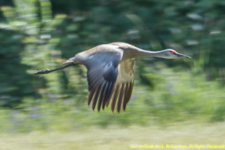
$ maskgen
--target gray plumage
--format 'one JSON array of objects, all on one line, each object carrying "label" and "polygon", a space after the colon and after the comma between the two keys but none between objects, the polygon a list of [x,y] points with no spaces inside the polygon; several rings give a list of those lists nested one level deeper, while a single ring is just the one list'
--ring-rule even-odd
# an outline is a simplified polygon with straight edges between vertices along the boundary
[{"label": "gray plumage", "polygon": [[37,72],[36,74],[43,74],[47,73],[68,67],[72,65],[81,64],[85,65],[87,69],[87,76],[89,93],[88,100],[88,105],[92,104],[92,109],[95,110],[96,106],[98,111],[107,107],[111,104],[111,108],[112,112],[116,109],[120,113],[121,108],[125,111],[127,105],[131,97],[133,87],[134,73],[134,59],[137,57],[158,57],[162,58],[171,59],[182,57],[190,58],[191,57],[176,52],[175,50],[169,49],[164,50],[160,51],[146,51],[129,44],[121,42],[114,42],[116,43],[104,44],[100,45],[85,51],[79,53],[65,62],[69,64],[68,65],[58,68],[51,70],[46,70]]}]

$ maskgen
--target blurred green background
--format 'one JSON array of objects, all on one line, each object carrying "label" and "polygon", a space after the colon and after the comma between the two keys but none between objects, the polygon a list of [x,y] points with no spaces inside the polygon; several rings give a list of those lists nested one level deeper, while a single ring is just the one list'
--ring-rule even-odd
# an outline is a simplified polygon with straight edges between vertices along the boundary
[{"label": "blurred green background", "polygon": [[[28,145],[27,149],[47,149],[60,142],[55,141],[45,142],[51,139],[63,137],[68,144],[60,147],[66,149],[84,149],[85,143],[91,141],[91,134],[93,138],[100,133],[104,133],[108,139],[103,136],[88,146],[96,145],[98,149],[120,149],[120,147],[112,147],[119,141],[123,149],[130,149],[129,145],[135,143],[135,139],[130,136],[122,138],[119,134],[133,132],[143,138],[155,130],[149,137],[165,133],[168,137],[160,136],[161,140],[145,140],[138,140],[142,144],[166,143],[175,141],[204,141],[204,137],[215,134],[214,138],[225,139],[225,132],[219,133],[223,128],[225,116],[225,24],[225,1],[219,0],[182,0],[178,1],[164,0],[97,0],[93,1],[87,0],[69,0],[65,1],[59,0],[0,0],[0,108],[0,130],[2,142],[0,148],[13,148],[6,143],[15,143],[15,148],[25,141]],[[117,41],[126,42],[141,48],[151,50],[159,50],[167,48],[172,48],[184,54],[189,55],[193,59],[166,60],[154,58],[137,59],[135,69],[135,84],[132,97],[126,111],[119,114],[111,113],[109,109],[99,112],[93,112],[87,105],[87,97],[88,93],[85,68],[81,66],[70,67],[62,71],[55,72],[47,75],[33,76],[34,71],[61,66],[62,62],[79,52],[104,43],[116,42]],[[192,139],[195,135],[189,126],[205,126],[200,132],[202,138]],[[178,130],[185,139],[179,140],[178,135],[172,135]],[[109,143],[111,134],[119,139],[113,139],[114,143]],[[183,129],[166,129],[170,126],[177,128],[177,124]],[[83,141],[75,140],[83,135]],[[108,148],[101,146],[109,142]],[[40,142],[28,141],[33,138]],[[186,136],[187,131],[194,135]],[[28,139],[21,140],[22,136]],[[91,130],[90,135],[87,133]]]}]

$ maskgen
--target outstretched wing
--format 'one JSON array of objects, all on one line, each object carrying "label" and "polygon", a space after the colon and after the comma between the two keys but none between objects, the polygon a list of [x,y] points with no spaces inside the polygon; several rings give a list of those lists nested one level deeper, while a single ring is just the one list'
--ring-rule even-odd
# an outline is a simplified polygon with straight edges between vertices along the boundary
[{"label": "outstretched wing", "polygon": [[99,112],[101,108],[104,109],[106,103],[109,99],[112,93],[118,74],[118,64],[119,64],[121,60],[123,55],[123,51],[117,46],[113,45],[109,45],[105,44],[107,45],[101,45],[87,51],[81,53],[76,56],[76,59],[87,67],[88,71],[87,70],[87,75],[89,90],[88,104],[89,106],[91,102],[92,104],[92,109],[94,110],[97,104],[97,108]]},{"label": "outstretched wing", "polygon": [[[124,111],[125,111],[127,105],[131,97],[133,87],[134,73],[134,59],[130,59],[125,61],[124,61],[119,64],[119,71],[117,81],[115,86],[114,89],[113,93],[111,97],[111,109],[113,112],[116,106],[116,108],[118,113],[121,111],[121,105]],[[110,102],[110,98],[107,102],[107,106],[108,106]]]}]

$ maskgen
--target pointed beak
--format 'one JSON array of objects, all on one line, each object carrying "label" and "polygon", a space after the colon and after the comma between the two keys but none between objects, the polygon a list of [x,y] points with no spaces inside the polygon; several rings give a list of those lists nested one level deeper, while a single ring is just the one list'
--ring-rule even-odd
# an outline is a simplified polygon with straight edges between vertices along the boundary
[{"label": "pointed beak", "polygon": [[179,57],[192,58],[190,56],[184,55],[180,53],[175,54]]}]

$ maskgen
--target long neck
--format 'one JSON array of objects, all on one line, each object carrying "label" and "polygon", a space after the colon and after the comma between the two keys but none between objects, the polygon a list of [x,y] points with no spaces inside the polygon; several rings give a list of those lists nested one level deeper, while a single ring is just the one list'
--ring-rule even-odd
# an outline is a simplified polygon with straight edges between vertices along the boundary
[{"label": "long neck", "polygon": [[164,56],[165,52],[165,50],[157,51],[153,51],[143,50],[138,48],[138,49],[135,50],[131,53],[133,53],[133,57],[154,57],[165,58],[165,54]]},{"label": "long neck", "polygon": [[164,50],[158,51],[153,51],[143,50],[139,50],[138,52],[138,56],[145,57],[159,57],[163,58],[164,54],[163,56],[164,53]]},{"label": "long neck", "polygon": [[124,59],[127,59],[141,57],[156,57],[165,58],[165,50],[157,51],[150,51],[141,49],[132,45],[125,43],[118,42],[114,43],[111,43],[120,47],[126,51],[127,49],[127,53],[124,53]]}]

